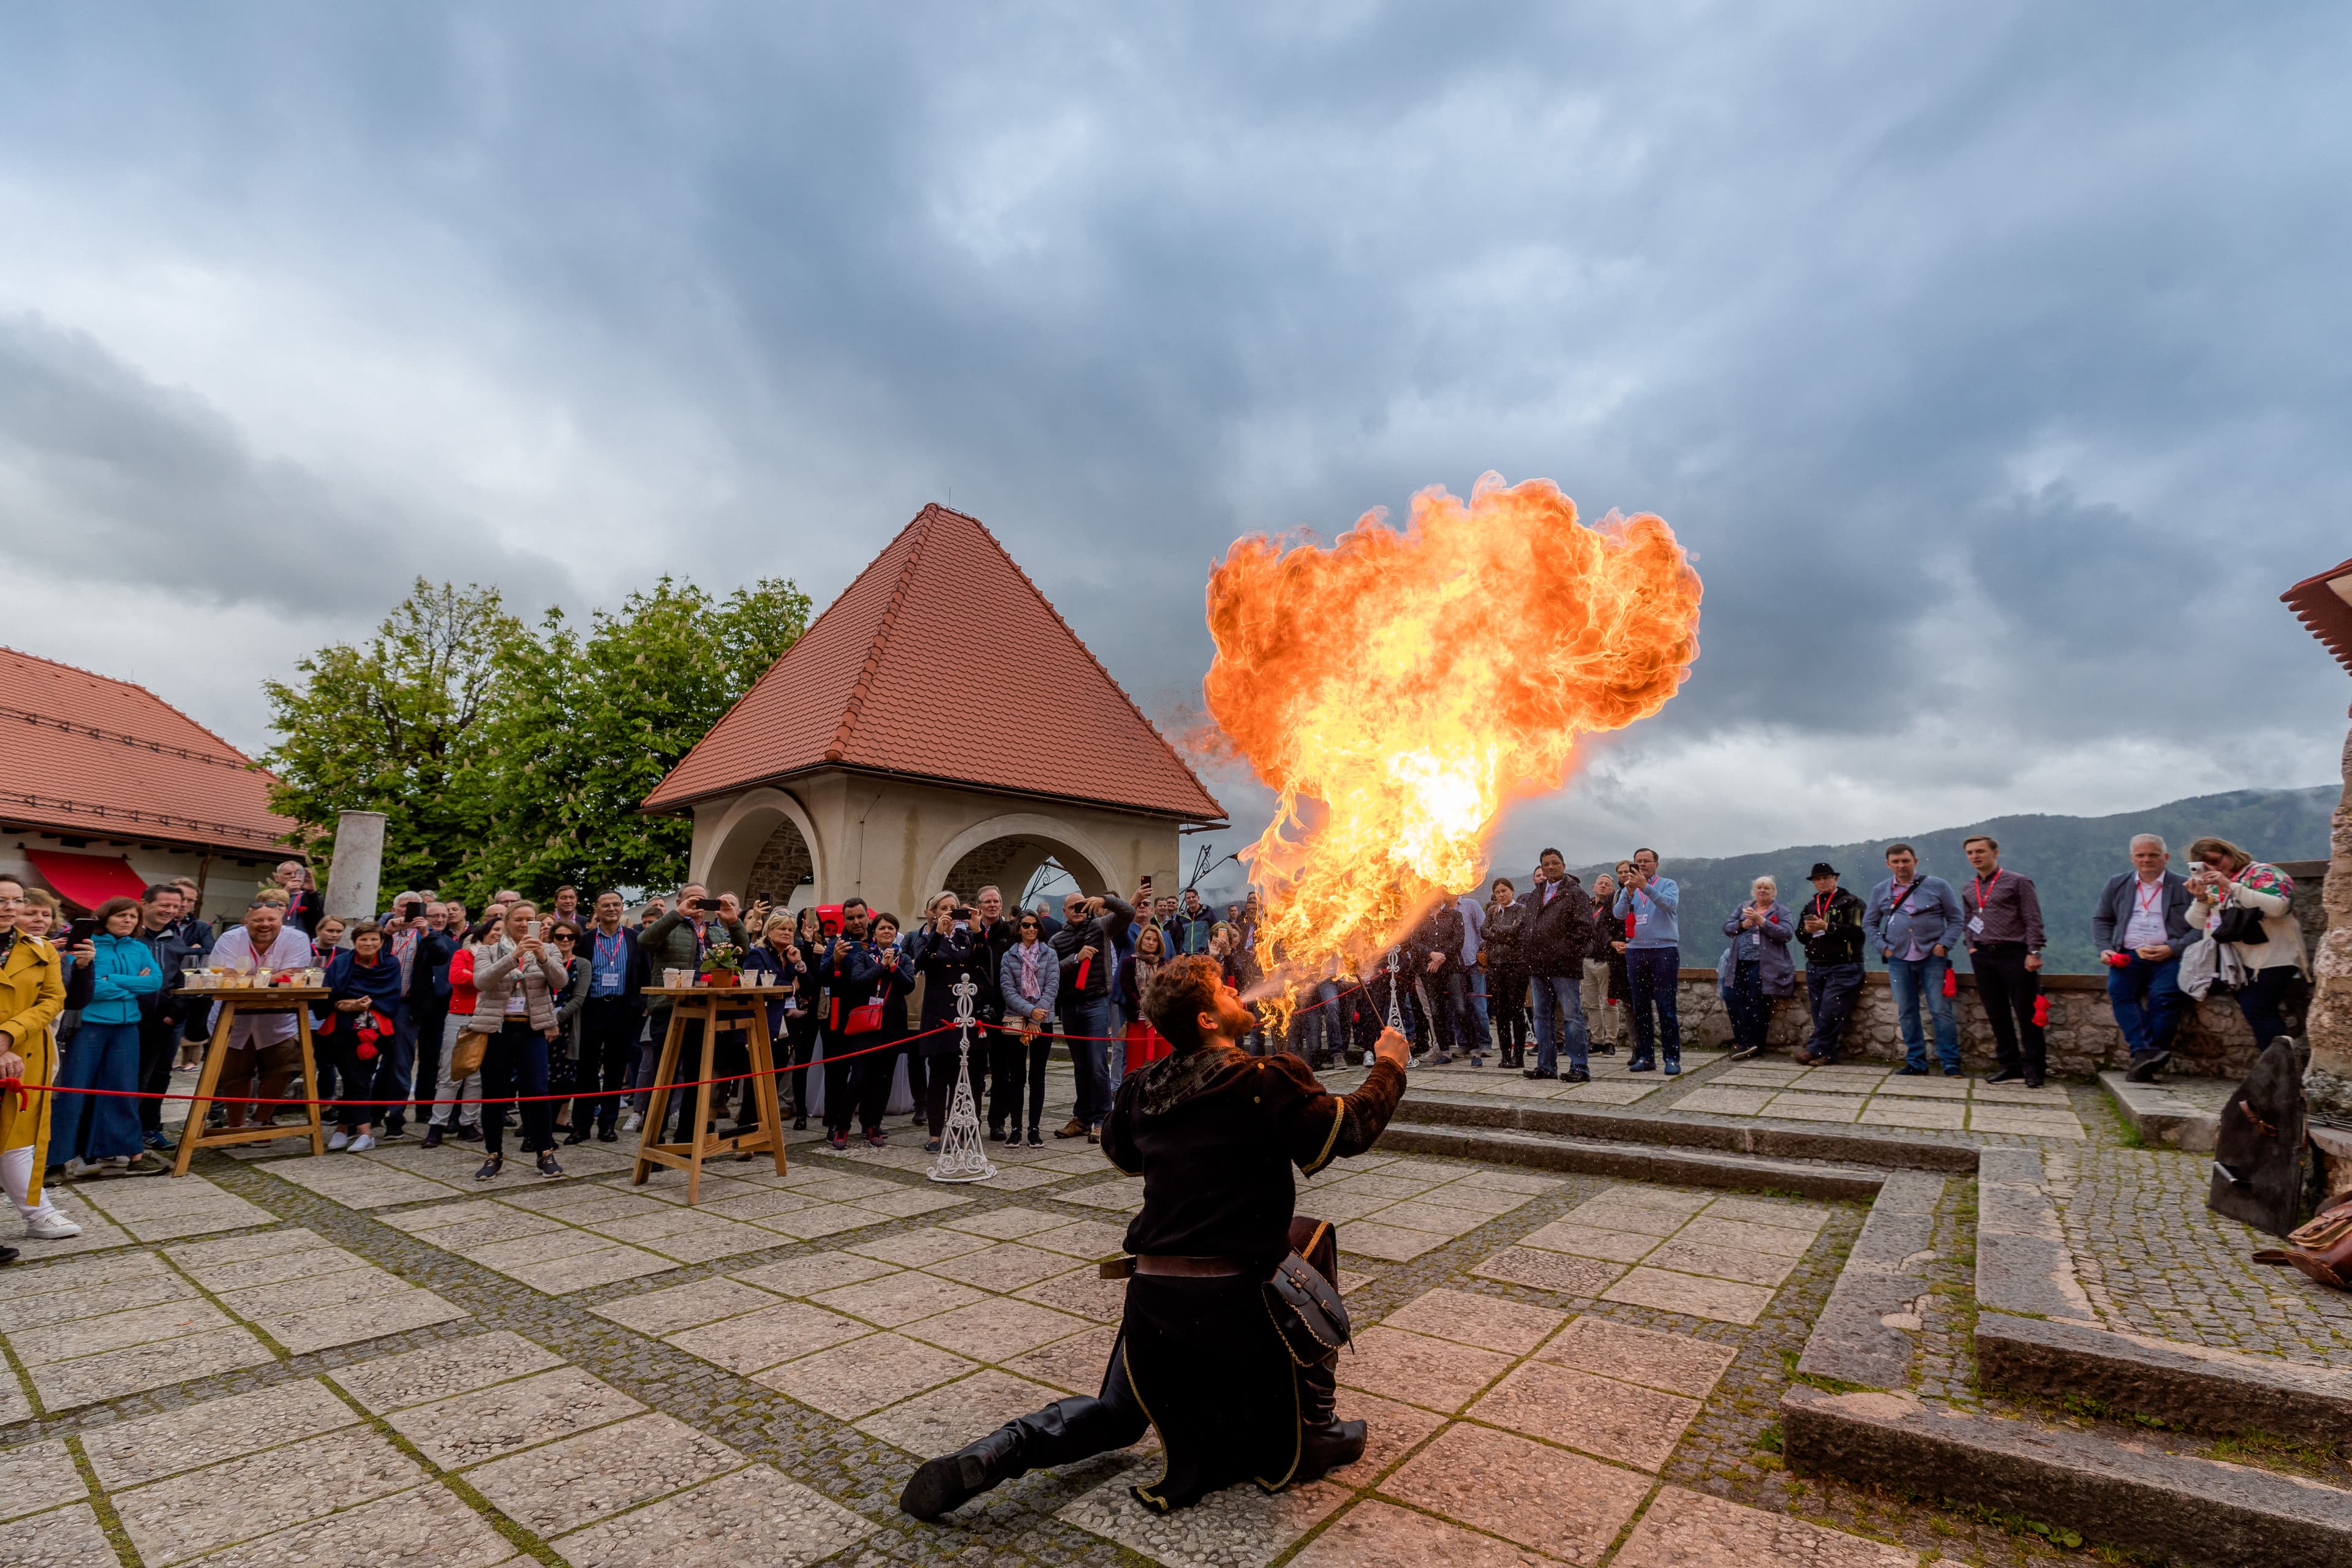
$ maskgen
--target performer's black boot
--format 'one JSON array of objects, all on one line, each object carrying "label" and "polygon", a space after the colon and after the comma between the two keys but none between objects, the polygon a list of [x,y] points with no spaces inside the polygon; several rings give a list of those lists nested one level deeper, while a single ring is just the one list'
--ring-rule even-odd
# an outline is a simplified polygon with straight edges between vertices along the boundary
[{"label": "performer's black boot", "polygon": [[956,1452],[930,1459],[920,1466],[902,1491],[899,1507],[913,1518],[925,1521],[936,1520],[980,1494],[1025,1472],[1029,1467],[1021,1461],[1026,1435],[1021,1424],[1014,1421]]},{"label": "performer's black boot", "polygon": [[1367,1440],[1367,1424],[1360,1420],[1342,1422],[1336,1419],[1336,1368],[1338,1358],[1336,1351],[1315,1365],[1297,1369],[1302,1436],[1298,1465],[1292,1479],[1297,1485],[1315,1481],[1361,1458]]}]

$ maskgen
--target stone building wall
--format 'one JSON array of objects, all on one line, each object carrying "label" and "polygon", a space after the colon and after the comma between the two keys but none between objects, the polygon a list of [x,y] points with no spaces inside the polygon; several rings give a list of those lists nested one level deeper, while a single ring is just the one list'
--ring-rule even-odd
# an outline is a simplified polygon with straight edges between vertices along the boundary
[{"label": "stone building wall", "polygon": [[[2042,982],[2051,1002],[2046,1065],[2053,1076],[2088,1077],[2104,1068],[2126,1067],[2128,1055],[2106,999],[2104,976],[2051,975]],[[2193,1008],[2176,1044],[2172,1072],[2236,1079],[2243,1077],[2254,1059],[2253,1037],[2231,998],[2215,996]],[[1899,1061],[1904,1055],[1888,977],[1883,973],[1866,973],[1861,995],[1845,1034],[1841,1058]],[[1676,999],[1685,1041],[1717,1047],[1729,1040],[1730,1026],[1713,970],[1685,969]],[[1994,1041],[1971,976],[1961,974],[1954,1005],[1964,1067],[1990,1071],[1995,1063]],[[1776,1001],[1768,1039],[1775,1047],[1796,1047],[1810,1035],[1810,1022],[1801,972],[1799,994]],[[2289,1024],[2300,1027],[2299,1016],[2290,1010]],[[1923,1030],[1930,1028],[1923,1005]]]}]

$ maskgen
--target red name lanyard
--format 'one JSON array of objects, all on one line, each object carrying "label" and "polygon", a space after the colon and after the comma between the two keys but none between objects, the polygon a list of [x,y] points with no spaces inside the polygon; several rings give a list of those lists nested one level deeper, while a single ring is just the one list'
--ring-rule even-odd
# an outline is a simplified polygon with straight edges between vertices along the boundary
[{"label": "red name lanyard", "polygon": [[2144,897],[2139,888],[2136,886],[2134,894],[2138,911],[2145,914],[2156,913],[2164,890],[2160,879],[2154,889],[2149,890],[2153,896]]},{"label": "red name lanyard", "polygon": [[1834,895],[1817,895],[1816,901],[1813,912],[1815,918],[1825,920],[1826,912]]},{"label": "red name lanyard", "polygon": [[1997,868],[1990,885],[1979,877],[1975,879],[1974,892],[1976,903],[1980,914],[1985,909],[1985,891],[1988,887],[1996,887],[2004,868]]}]

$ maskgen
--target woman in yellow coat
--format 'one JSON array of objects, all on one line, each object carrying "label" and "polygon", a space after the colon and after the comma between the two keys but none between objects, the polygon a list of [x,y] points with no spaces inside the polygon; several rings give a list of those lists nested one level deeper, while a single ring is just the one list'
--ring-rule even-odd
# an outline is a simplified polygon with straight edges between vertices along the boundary
[{"label": "woman in yellow coat", "polygon": [[[13,879],[0,878],[0,1079],[16,1079],[26,1088],[21,1107],[17,1092],[0,1093],[0,1184],[26,1220],[27,1237],[53,1240],[79,1234],[79,1227],[47,1205],[40,1191],[50,1119],[50,1093],[39,1092],[53,1081],[57,1061],[53,1025],[66,1000],[59,952],[45,938],[18,930],[25,909],[25,889]],[[0,1262],[16,1257],[15,1249],[0,1247]]]}]

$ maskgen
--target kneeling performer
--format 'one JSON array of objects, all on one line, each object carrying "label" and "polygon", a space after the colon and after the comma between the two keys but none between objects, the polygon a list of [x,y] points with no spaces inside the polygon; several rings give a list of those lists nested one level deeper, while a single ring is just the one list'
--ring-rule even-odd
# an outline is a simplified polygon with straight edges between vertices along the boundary
[{"label": "kneeling performer", "polygon": [[1209,1492],[1248,1479],[1271,1491],[1318,1479],[1361,1457],[1366,1426],[1335,1419],[1337,1349],[1302,1362],[1276,1327],[1265,1284],[1295,1250],[1328,1281],[1337,1274],[1333,1227],[1294,1217],[1293,1163],[1311,1176],[1337,1158],[1365,1152],[1384,1129],[1403,1090],[1409,1042],[1393,1029],[1379,1037],[1376,1064],[1354,1094],[1334,1097],[1296,1057],[1248,1057],[1235,1043],[1259,1023],[1221,982],[1216,960],[1197,956],[1169,961],[1151,977],[1140,1004],[1174,1053],[1121,1082],[1101,1142],[1113,1163],[1145,1179],[1144,1204],[1125,1235],[1132,1263],[1121,1330],[1097,1396],[1062,1399],[916,1471],[899,1506],[915,1518],[931,1520],[1028,1469],[1069,1464],[1135,1443],[1155,1425],[1164,1444],[1165,1472],[1131,1493],[1160,1512],[1189,1506]]}]

